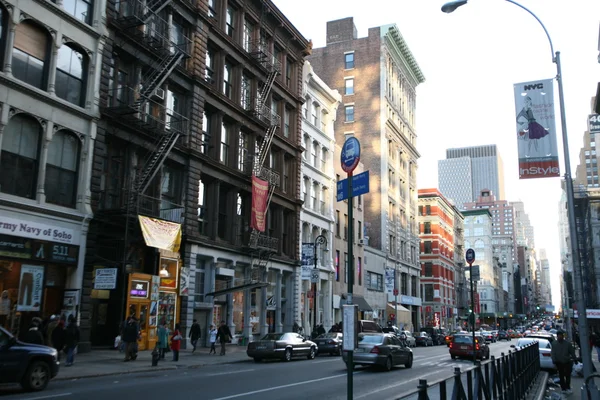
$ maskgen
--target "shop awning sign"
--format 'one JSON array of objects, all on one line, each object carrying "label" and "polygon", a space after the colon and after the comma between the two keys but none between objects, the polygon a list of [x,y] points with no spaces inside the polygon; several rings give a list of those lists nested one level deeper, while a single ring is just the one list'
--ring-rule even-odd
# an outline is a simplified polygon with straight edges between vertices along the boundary
[{"label": "shop awning sign", "polygon": [[181,241],[181,224],[179,224],[163,220],[143,216],[139,215],[139,220],[144,239],[147,246],[175,252],[179,252]]},{"label": "shop awning sign", "polygon": [[117,268],[100,268],[95,270],[94,289],[101,290],[110,290],[116,288],[117,278]]}]

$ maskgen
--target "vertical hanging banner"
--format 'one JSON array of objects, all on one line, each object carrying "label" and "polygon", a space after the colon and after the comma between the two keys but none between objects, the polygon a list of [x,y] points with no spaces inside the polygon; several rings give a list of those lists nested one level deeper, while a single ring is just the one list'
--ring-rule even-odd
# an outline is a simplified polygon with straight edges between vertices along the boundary
[{"label": "vertical hanging banner", "polygon": [[302,243],[301,266],[301,280],[311,280],[311,272],[314,267],[314,243]]},{"label": "vertical hanging banner", "polygon": [[552,79],[514,84],[514,89],[518,146],[519,168],[519,179],[525,179],[555,177],[560,177],[555,120],[555,110]]},{"label": "vertical hanging banner", "polygon": [[261,232],[264,232],[266,227],[266,212],[269,187],[268,182],[260,179],[253,175],[252,178],[252,194],[251,217],[251,228],[255,229]]}]

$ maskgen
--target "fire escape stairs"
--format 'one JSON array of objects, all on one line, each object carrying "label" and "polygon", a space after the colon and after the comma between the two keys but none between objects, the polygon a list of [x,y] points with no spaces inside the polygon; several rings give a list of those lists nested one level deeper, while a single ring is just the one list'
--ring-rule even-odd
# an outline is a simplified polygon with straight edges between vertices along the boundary
[{"label": "fire escape stairs", "polygon": [[174,52],[164,57],[157,68],[151,72],[149,75],[141,80],[145,83],[141,84],[140,96],[134,103],[134,107],[142,107],[155,90],[162,85],[185,56],[184,52],[176,49]]},{"label": "fire escape stairs", "polygon": [[143,24],[147,24],[153,16],[157,14],[170,4],[173,0],[148,0],[146,6],[147,10],[143,16],[142,19]]}]

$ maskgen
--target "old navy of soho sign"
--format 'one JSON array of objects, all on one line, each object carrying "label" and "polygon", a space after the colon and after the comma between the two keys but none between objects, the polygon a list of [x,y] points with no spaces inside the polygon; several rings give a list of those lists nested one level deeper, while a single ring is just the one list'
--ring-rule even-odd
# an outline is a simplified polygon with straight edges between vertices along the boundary
[{"label": "old navy of soho sign", "polygon": [[80,235],[76,234],[74,230],[61,227],[48,225],[40,222],[29,221],[0,216],[0,234],[36,239],[75,245],[79,245]]}]

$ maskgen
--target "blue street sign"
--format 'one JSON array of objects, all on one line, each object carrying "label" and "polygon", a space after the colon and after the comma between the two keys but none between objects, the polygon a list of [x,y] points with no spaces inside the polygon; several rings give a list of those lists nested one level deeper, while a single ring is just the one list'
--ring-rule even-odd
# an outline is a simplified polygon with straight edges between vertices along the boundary
[{"label": "blue street sign", "polygon": [[[359,174],[352,176],[352,197],[368,193],[369,191],[369,171],[366,171]],[[337,201],[341,201],[348,198],[348,179],[344,179],[337,182]]]},{"label": "blue street sign", "polygon": [[360,160],[360,154],[361,150],[359,141],[354,137],[350,137],[346,139],[346,140],[342,148],[341,155],[341,165],[343,170],[347,173],[351,173],[355,169],[358,164]]},{"label": "blue street sign", "polygon": [[471,265],[474,262],[475,258],[475,252],[472,248],[468,248],[465,255],[466,262]]}]

